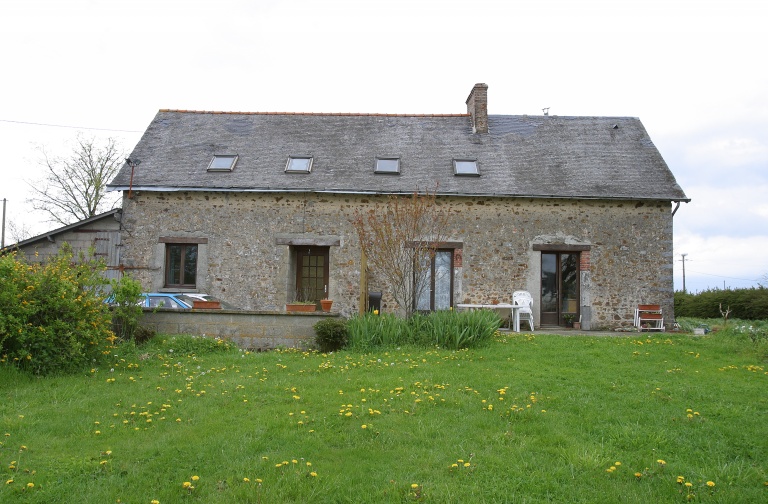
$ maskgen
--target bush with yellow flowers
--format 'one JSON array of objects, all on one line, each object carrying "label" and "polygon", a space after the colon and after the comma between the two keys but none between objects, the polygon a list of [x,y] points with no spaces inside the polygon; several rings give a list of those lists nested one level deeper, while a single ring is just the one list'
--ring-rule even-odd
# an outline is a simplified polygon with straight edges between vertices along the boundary
[{"label": "bush with yellow flowers", "polygon": [[29,263],[20,255],[13,253],[0,257],[0,326],[0,357],[3,362],[15,365],[24,370],[41,375],[57,372],[67,373],[79,370],[101,356],[114,341],[108,306],[104,302],[103,286],[106,282],[102,274],[105,268],[103,263],[85,255],[76,258],[68,244],[64,244],[57,255],[42,263]]}]

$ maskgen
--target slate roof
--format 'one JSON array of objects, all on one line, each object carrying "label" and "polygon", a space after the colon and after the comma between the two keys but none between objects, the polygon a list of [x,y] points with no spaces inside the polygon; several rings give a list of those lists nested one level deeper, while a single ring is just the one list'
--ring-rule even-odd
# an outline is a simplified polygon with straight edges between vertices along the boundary
[{"label": "slate roof", "polygon": [[[160,110],[129,157],[141,161],[134,171],[133,190],[154,191],[224,191],[374,193],[406,193],[436,189],[439,194],[482,196],[689,201],[638,118],[628,117],[581,117],[488,115],[489,133],[474,134],[469,114],[434,115],[254,113],[225,113]],[[375,156],[395,156],[400,158],[400,175],[374,174]],[[232,172],[210,172],[206,170],[214,155],[236,154],[240,157]],[[284,173],[290,155],[314,157],[311,174]],[[480,172],[478,177],[454,176],[453,163],[454,158],[477,160]],[[126,164],[108,187],[113,190],[128,190],[132,169]]]}]

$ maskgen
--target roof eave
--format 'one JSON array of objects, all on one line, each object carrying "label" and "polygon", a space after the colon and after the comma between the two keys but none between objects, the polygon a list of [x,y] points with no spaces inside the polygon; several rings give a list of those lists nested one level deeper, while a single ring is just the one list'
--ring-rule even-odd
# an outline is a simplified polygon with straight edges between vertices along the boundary
[{"label": "roof eave", "polygon": [[[397,190],[386,191],[376,190],[353,190],[328,188],[324,189],[308,188],[254,187],[249,188],[215,187],[152,186],[111,186],[109,191],[124,191],[167,192],[239,192],[262,193],[311,193],[334,194],[369,195],[388,195],[411,194],[415,191]],[[447,191],[437,191],[436,196],[516,198],[549,199],[609,200],[657,201],[690,202],[690,198],[657,195],[631,196],[562,194],[532,194],[510,193],[490,193]]]}]

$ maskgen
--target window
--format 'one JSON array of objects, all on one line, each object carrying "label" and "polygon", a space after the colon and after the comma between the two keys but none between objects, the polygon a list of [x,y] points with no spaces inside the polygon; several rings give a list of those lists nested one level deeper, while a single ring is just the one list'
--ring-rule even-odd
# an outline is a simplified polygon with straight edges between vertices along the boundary
[{"label": "window", "polygon": [[464,176],[479,176],[478,164],[476,160],[462,159],[453,159],[454,169],[454,174]]},{"label": "window", "polygon": [[400,172],[399,158],[391,157],[376,157],[375,173],[394,174],[399,174]]},{"label": "window", "polygon": [[165,273],[165,287],[192,288],[196,288],[198,244],[169,244],[166,244]]},{"label": "window", "polygon": [[215,155],[209,164],[208,171],[232,171],[238,159],[238,155]]},{"label": "window", "polygon": [[309,173],[312,167],[313,157],[309,156],[290,156],[286,165],[285,172],[300,173]]}]

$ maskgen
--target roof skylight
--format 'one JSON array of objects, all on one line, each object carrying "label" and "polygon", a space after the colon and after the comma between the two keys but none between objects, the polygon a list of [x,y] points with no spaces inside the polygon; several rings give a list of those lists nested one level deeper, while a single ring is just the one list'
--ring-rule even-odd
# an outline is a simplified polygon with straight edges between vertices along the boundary
[{"label": "roof skylight", "polygon": [[400,159],[395,157],[376,157],[375,173],[394,174],[400,174]]},{"label": "roof skylight", "polygon": [[454,169],[454,175],[471,176],[479,176],[478,164],[476,160],[464,159],[453,159]]},{"label": "roof skylight", "polygon": [[284,172],[303,173],[308,173],[311,171],[313,160],[313,156],[289,156],[289,158]]},{"label": "roof skylight", "polygon": [[238,159],[238,155],[214,155],[208,167],[208,171],[232,171]]}]

